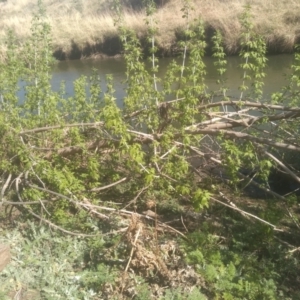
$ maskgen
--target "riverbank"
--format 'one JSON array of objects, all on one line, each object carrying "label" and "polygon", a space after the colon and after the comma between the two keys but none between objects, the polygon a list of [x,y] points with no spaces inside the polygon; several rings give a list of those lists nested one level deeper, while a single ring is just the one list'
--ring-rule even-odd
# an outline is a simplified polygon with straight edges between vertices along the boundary
[{"label": "riverbank", "polygon": [[[221,31],[224,37],[225,48],[228,54],[236,54],[239,48],[239,36],[241,28],[239,18],[246,4],[250,2],[252,9],[254,29],[264,36],[267,42],[269,53],[285,53],[292,52],[294,45],[300,41],[300,2],[293,0],[282,1],[278,0],[247,0],[193,0],[194,9],[191,13],[191,18],[202,18],[205,23],[206,31],[208,36],[217,29]],[[70,1],[44,0],[53,35],[53,52],[55,57],[60,60],[81,58],[97,56],[114,56],[120,54],[121,50],[116,27],[114,25],[114,15],[107,1],[86,0]],[[158,25],[158,31],[156,40],[160,55],[164,56],[173,55],[177,50],[177,42],[186,21],[181,16],[182,0],[164,0],[161,4],[155,15]],[[14,30],[20,45],[24,44],[29,35],[32,16],[36,8],[36,0],[10,0],[0,3],[0,12],[2,17],[0,21],[0,41],[3,41],[7,28]],[[127,7],[124,18],[127,26],[135,31],[140,39],[143,41],[146,33],[145,12],[141,10],[134,10]],[[5,45],[0,45],[0,59],[5,57]]]}]

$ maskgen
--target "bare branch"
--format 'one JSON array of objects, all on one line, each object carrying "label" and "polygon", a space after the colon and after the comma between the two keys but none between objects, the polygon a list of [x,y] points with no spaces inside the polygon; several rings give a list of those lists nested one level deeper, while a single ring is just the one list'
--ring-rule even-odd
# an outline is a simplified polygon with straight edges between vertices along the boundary
[{"label": "bare branch", "polygon": [[141,224],[139,224],[139,226],[135,236],[135,238],[132,244],[132,248],[130,254],[128,262],[125,269],[125,271],[126,273],[128,269],[131,261],[132,259],[133,253],[136,247],[136,243],[140,233],[141,229]]},{"label": "bare branch", "polygon": [[265,154],[273,160],[285,171],[296,181],[299,183],[300,183],[300,178],[284,164],[278,159],[273,155],[267,151],[264,151]]},{"label": "bare branch", "polygon": [[81,123],[67,124],[63,124],[59,125],[51,126],[36,128],[28,130],[24,130],[19,133],[20,135],[24,135],[34,133],[38,133],[52,130],[57,129],[61,129],[75,127],[96,127],[103,126],[104,124],[104,122],[93,122],[89,123]]},{"label": "bare branch", "polygon": [[143,187],[138,193],[135,197],[135,198],[129,201],[125,207],[123,207],[123,209],[127,208],[129,206],[133,203],[136,204],[137,199],[139,198],[142,193],[150,187],[151,186],[145,186],[147,187]]},{"label": "bare branch", "polygon": [[12,206],[18,205],[16,206],[22,205],[20,206],[25,205],[34,205],[44,203],[54,202],[50,200],[40,200],[38,201],[31,201],[21,202],[7,201],[3,201],[2,204],[5,205],[14,205]]},{"label": "bare branch", "polygon": [[285,230],[281,229],[274,225],[269,222],[266,221],[256,216],[245,211],[241,209],[236,206],[230,205],[223,202],[213,197],[211,197],[209,198],[216,202],[232,209],[237,211],[243,215],[246,215],[259,221],[271,227],[276,231],[285,232]]},{"label": "bare branch", "polygon": [[[109,217],[101,213],[100,213],[92,208],[88,206],[89,205],[90,205],[91,203],[87,200],[89,199],[84,198],[83,201],[84,203],[79,202],[78,204],[81,206],[90,213],[94,214],[101,218],[102,219],[109,219]],[[89,204],[87,205],[85,205],[85,203],[87,204]]]},{"label": "bare branch", "polygon": [[[82,203],[78,201],[75,201],[68,197],[59,193],[43,188],[41,188],[30,184],[27,186],[29,186],[36,189],[47,192],[54,195],[58,196],[71,202],[77,205],[84,205],[85,207],[98,208],[98,209],[113,212],[115,213],[128,215],[137,214],[139,217],[149,219],[155,221],[154,219],[148,216],[144,216],[144,215],[122,209],[120,210],[113,208],[102,206],[100,206],[92,204]],[[170,230],[180,235],[184,238],[186,239],[186,236],[179,231],[172,227],[163,223],[164,222],[158,222],[158,224],[162,227],[168,228]]]},{"label": "bare branch", "polygon": [[[64,229],[58,226],[36,214],[30,209],[28,209],[28,212],[35,217],[41,221],[56,229],[57,229],[65,233],[76,236],[88,237],[92,237],[99,236],[99,234],[89,235],[90,234],[75,233]],[[21,203],[24,203],[23,199],[21,197],[19,190],[19,183],[20,179],[23,175],[23,173],[21,173],[16,179],[15,183],[16,187],[17,194],[18,198]]]},{"label": "bare branch", "polygon": [[[204,129],[222,129],[233,128],[243,126],[243,127],[247,127],[251,126],[256,123],[260,123],[266,120],[271,121],[276,121],[290,119],[294,119],[300,117],[300,111],[296,112],[292,111],[288,112],[283,112],[278,114],[267,116],[269,115],[265,115],[258,117],[251,117],[234,120],[234,119],[229,120],[226,122],[222,122],[210,124],[204,127]],[[198,125],[201,126],[201,123]]]},{"label": "bare branch", "polygon": [[289,144],[278,142],[276,142],[272,139],[262,138],[256,137],[246,133],[233,131],[226,130],[208,129],[197,129],[195,130],[187,130],[186,133],[193,134],[201,134],[218,135],[222,134],[227,138],[239,138],[256,142],[260,144],[263,144],[272,146],[278,148],[282,148],[286,150],[300,151],[300,146],[297,146]]},{"label": "bare branch", "polygon": [[211,103],[204,105],[198,106],[198,109],[202,111],[213,107],[224,106],[243,107],[251,107],[264,109],[288,111],[300,112],[300,108],[298,107],[293,107],[277,105],[273,105],[260,102],[246,101],[228,100],[230,101],[223,101]]},{"label": "bare branch", "polygon": [[100,234],[87,234],[72,232],[64,229],[59,226],[58,226],[54,224],[48,220],[34,213],[33,211],[29,210],[28,210],[31,215],[32,215],[41,221],[47,224],[51,227],[60,231],[68,234],[74,236],[87,237],[91,237],[100,236]]},{"label": "bare branch", "polygon": [[95,192],[99,192],[99,191],[107,189],[114,186],[127,180],[127,177],[125,177],[115,182],[105,186],[91,189],[90,191]]},{"label": "bare branch", "polygon": [[300,251],[300,247],[299,247],[297,248],[296,248],[292,250],[289,251],[289,253],[293,253],[297,251]]},{"label": "bare branch", "polygon": [[[216,113],[217,112],[207,114],[209,117],[216,116],[216,117],[212,119],[206,120],[200,123],[192,125],[186,128],[187,129],[191,129],[197,127],[202,127],[206,125],[210,125],[217,122],[222,120],[223,119],[227,119],[231,121],[236,121],[232,119],[228,119],[234,116],[240,116],[244,114],[246,112],[250,110],[249,108],[246,109],[235,112],[227,113],[225,114],[224,112]],[[245,115],[248,117],[249,117],[249,115]],[[254,115],[253,118],[255,118]]]}]

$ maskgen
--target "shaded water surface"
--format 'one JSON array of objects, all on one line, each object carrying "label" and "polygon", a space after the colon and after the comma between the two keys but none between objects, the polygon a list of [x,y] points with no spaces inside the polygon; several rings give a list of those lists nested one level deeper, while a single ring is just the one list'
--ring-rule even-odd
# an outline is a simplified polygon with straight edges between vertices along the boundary
[{"label": "shaded water surface", "polygon": [[[88,76],[92,74],[93,68],[96,68],[99,75],[102,81],[102,90],[105,91],[106,87],[105,78],[107,74],[113,74],[114,86],[116,91],[115,95],[119,103],[125,94],[124,90],[126,85],[125,82],[126,78],[125,71],[125,61],[122,59],[109,59],[107,60],[75,60],[58,62],[53,68],[52,87],[53,85],[54,90],[59,90],[60,84],[63,80],[65,83],[67,96],[72,96],[74,92],[73,87],[73,81],[83,75]],[[266,97],[275,91],[278,91],[286,82],[283,73],[290,73],[290,66],[293,60],[293,55],[275,55],[268,57],[268,65],[265,71],[266,71],[267,75],[264,81],[264,94]],[[226,85],[229,87],[228,95],[235,96],[239,95],[238,87],[242,84],[242,76],[243,72],[239,66],[242,62],[239,57],[228,57],[227,71],[225,75],[227,81]],[[206,83],[208,87],[208,91],[218,88],[216,81],[218,78],[216,69],[214,66],[214,59],[210,57],[206,57],[204,61],[206,65],[207,69]],[[158,77],[163,78],[165,74],[167,67],[172,60],[172,58],[163,58],[159,60],[159,68]]]}]

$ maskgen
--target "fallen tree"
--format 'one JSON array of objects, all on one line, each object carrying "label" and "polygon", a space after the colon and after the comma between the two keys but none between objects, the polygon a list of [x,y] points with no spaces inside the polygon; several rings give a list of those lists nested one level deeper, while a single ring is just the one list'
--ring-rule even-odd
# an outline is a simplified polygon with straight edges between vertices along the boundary
[{"label": "fallen tree", "polygon": [[[97,71],[89,79],[82,77],[74,82],[75,95],[67,99],[63,91],[59,93],[52,91],[50,83],[50,30],[42,12],[33,21],[33,34],[26,50],[26,55],[18,53],[12,34],[8,36],[9,53],[0,76],[1,109],[0,114],[0,158],[1,184],[0,205],[15,207],[54,228],[73,235],[93,236],[101,234],[96,225],[98,221],[113,223],[116,216],[132,217],[127,229],[131,235],[128,239],[132,248],[125,273],[133,260],[137,265],[137,253],[147,253],[138,241],[141,233],[140,220],[153,220],[157,231],[165,230],[186,238],[184,233],[159,219],[166,208],[177,211],[186,216],[182,203],[186,203],[197,212],[209,207],[214,202],[238,212],[244,217],[264,224],[276,232],[294,233],[290,229],[238,207],[232,192],[252,184],[280,201],[285,214],[296,228],[300,229],[299,223],[293,212],[294,202],[269,186],[269,174],[278,170],[300,186],[300,143],[299,72],[300,54],[295,51],[295,62],[292,66],[288,84],[268,99],[263,95],[264,68],[266,64],[266,46],[264,41],[253,32],[247,9],[242,18],[243,27],[241,57],[242,82],[238,99],[230,96],[224,77],[226,69],[226,59],[219,32],[213,37],[215,63],[219,76],[220,90],[209,92],[205,84],[205,67],[203,60],[206,45],[202,23],[193,24],[188,20],[189,6],[184,7],[183,13],[187,20],[186,34],[183,43],[183,63],[172,62],[165,77],[158,80],[156,74],[158,65],[155,56],[155,24],[152,18],[153,3],[148,8],[150,41],[152,45],[152,68],[147,70],[136,37],[118,22],[127,66],[127,87],[122,109],[117,106],[111,76],[107,76],[107,91],[101,91]],[[26,96],[22,104],[17,97],[18,81],[21,75],[26,84]],[[154,269],[160,270],[161,276],[170,277],[165,265],[158,260]],[[223,182],[228,183],[228,189],[224,189]],[[249,170],[246,175],[240,170]],[[212,167],[218,170],[212,173]]]},{"label": "fallen tree", "polygon": [[[7,199],[7,195],[36,217],[46,221],[36,210],[38,205],[31,206],[33,200],[37,202],[44,213],[60,223],[64,223],[60,207],[81,207],[85,198],[91,203],[122,198],[123,206],[127,202],[144,208],[149,199],[154,199],[155,205],[164,197],[170,198],[187,197],[197,210],[208,206],[210,197],[217,193],[198,181],[203,181],[202,176],[213,177],[207,170],[211,162],[217,162],[231,184],[236,187],[243,177],[240,170],[247,169],[252,173],[251,182],[255,184],[257,176],[261,178],[260,186],[272,195],[282,200],[285,198],[267,187],[270,170],[279,169],[299,184],[299,161],[290,161],[287,152],[300,152],[299,139],[299,90],[298,63],[300,59],[297,51],[289,84],[266,100],[262,91],[264,74],[263,69],[266,63],[264,41],[253,32],[247,11],[242,20],[244,31],[242,36],[241,67],[243,72],[240,99],[228,96],[224,74],[226,67],[226,59],[221,42],[221,36],[217,33],[213,40],[215,64],[219,74],[220,91],[209,92],[205,84],[205,66],[203,62],[205,47],[202,23],[191,25],[188,19],[184,46],[183,64],[172,63],[161,85],[164,89],[158,90],[157,63],[154,55],[155,47],[153,43],[152,69],[147,71],[142,60],[142,52],[134,35],[120,24],[119,28],[124,45],[128,76],[127,95],[124,100],[124,108],[120,109],[115,102],[112,78],[107,77],[107,92],[101,92],[96,71],[89,81],[89,94],[85,90],[88,80],[83,77],[75,82],[75,95],[69,99],[51,90],[49,73],[51,64],[50,50],[50,30],[40,10],[40,18],[36,17],[33,23],[33,34],[26,53],[27,61],[17,61],[17,50],[11,34],[8,38],[9,54],[1,79],[1,162],[2,177],[1,204],[11,205],[12,201]],[[19,104],[16,95],[18,78],[24,73],[27,93],[23,104]],[[155,32],[151,14],[154,7],[149,5],[149,29],[153,41]],[[164,100],[174,94],[175,100]],[[187,18],[189,6],[184,9]],[[187,50],[191,54],[186,57]]]}]

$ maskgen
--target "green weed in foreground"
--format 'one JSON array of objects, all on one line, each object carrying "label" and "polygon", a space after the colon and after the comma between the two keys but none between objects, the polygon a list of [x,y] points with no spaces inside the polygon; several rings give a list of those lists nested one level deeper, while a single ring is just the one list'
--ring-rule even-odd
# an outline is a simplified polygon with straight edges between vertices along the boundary
[{"label": "green weed in foreground", "polygon": [[35,295],[32,299],[93,299],[94,294],[92,290],[82,289],[81,284],[83,273],[84,264],[83,255],[86,250],[86,242],[81,239],[67,236],[63,237],[50,231],[42,226],[38,227],[32,223],[28,222],[25,228],[19,227],[6,233],[2,233],[0,239],[1,243],[10,243],[13,258],[11,262],[0,275],[1,279],[1,285],[0,289],[3,295],[14,295],[18,292],[26,297],[30,297],[30,295]]}]

